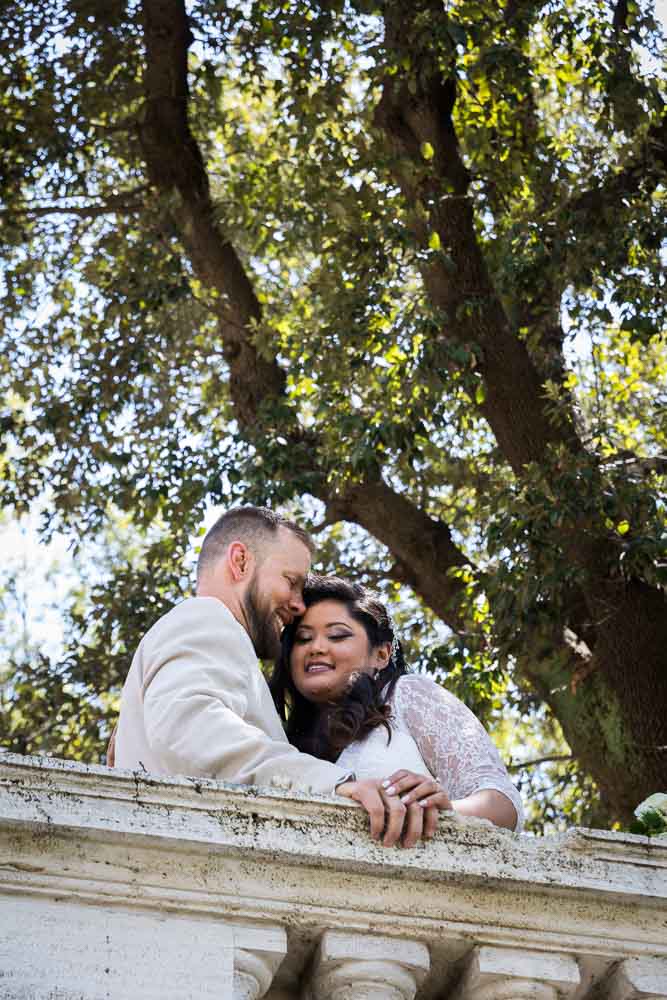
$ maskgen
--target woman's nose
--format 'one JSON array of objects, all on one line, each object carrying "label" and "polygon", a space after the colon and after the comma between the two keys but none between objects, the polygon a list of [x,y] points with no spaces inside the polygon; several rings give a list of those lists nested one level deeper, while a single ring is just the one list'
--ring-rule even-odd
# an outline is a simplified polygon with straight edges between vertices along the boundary
[{"label": "woman's nose", "polygon": [[317,653],[321,653],[326,649],[327,645],[326,636],[323,634],[314,634],[311,638],[309,645],[309,654]]}]

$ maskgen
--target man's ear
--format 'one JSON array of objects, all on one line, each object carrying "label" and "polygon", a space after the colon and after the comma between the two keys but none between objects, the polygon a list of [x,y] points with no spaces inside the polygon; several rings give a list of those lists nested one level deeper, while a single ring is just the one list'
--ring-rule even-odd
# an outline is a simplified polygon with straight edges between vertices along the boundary
[{"label": "man's ear", "polygon": [[227,552],[227,563],[234,582],[241,582],[248,577],[252,570],[252,554],[246,545],[242,542],[238,541],[234,541],[229,546]]},{"label": "man's ear", "polygon": [[388,666],[391,656],[391,652],[392,644],[388,642],[380,645],[375,649],[374,654],[376,662],[376,668],[382,670]]}]

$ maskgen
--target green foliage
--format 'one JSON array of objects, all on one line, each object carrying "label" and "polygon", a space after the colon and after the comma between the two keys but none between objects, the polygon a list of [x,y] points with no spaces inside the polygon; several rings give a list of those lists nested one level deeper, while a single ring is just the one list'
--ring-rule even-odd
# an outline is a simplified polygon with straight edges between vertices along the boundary
[{"label": "green foliage", "polygon": [[634,812],[636,818],[630,826],[630,832],[651,836],[667,834],[667,793],[656,792],[651,795],[637,806]]},{"label": "green foliage", "polygon": [[[456,0],[441,17],[417,3],[399,54],[387,43],[382,16],[400,8],[360,1],[191,3],[188,121],[204,157],[217,225],[251,276],[262,317],[246,334],[261,357],[276,361],[286,376],[286,396],[266,399],[254,438],[237,421],[219,320],[228,304],[197,273],[174,219],[174,200],[152,184],[139,141],[146,71],[140,4],[8,3],[0,29],[2,116],[0,399],[2,506],[20,513],[42,502],[45,534],[66,531],[82,556],[96,550],[102,568],[71,597],[63,655],[5,648],[1,739],[4,746],[99,758],[130,655],[144,629],[190,587],[180,568],[207,504],[260,502],[308,509],[315,524],[326,516],[314,497],[335,496],[379,474],[417,509],[447,526],[470,565],[452,572],[461,583],[461,618],[454,633],[404,585],[387,551],[366,533],[336,524],[323,533],[319,564],[378,584],[395,607],[413,664],[440,677],[491,726],[513,761],[570,754],[557,722],[517,669],[518,660],[555,653],[576,590],[596,571],[613,581],[667,585],[665,490],[667,435],[664,248],[665,210],[660,55],[665,39],[649,4],[630,3],[622,25],[607,0],[537,5]],[[511,331],[529,349],[553,426],[566,426],[573,412],[582,450],[555,447],[519,472],[490,430],[488,415],[495,401],[481,335],[454,339],[455,323],[483,315],[485,291],[459,302],[454,316],[436,302],[424,273],[438,263],[455,285],[465,279],[433,220],[453,193],[442,178],[444,152],[434,136],[400,161],[400,173],[423,197],[410,204],[397,183],[395,157],[377,123],[376,110],[386,80],[403,81],[414,104],[434,70],[457,79],[452,123],[471,182],[468,196],[479,246]],[[597,790],[575,762],[559,760],[521,772],[529,794],[544,805],[533,826],[592,816]],[[588,567],[571,558],[571,525],[596,544]],[[296,444],[287,429],[293,422],[305,433]]]},{"label": "green foliage", "polygon": [[667,833],[667,819],[663,813],[656,809],[644,811],[640,817],[631,823],[629,828],[630,832],[648,836],[654,836]]}]

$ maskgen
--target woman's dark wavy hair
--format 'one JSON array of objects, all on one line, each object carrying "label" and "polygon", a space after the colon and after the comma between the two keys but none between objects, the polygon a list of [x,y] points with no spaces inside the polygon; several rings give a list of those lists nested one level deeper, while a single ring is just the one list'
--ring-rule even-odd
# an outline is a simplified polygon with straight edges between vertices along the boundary
[{"label": "woman's dark wavy hair", "polygon": [[299,693],[292,681],[289,663],[300,618],[285,628],[282,635],[282,652],[274,667],[269,686],[278,712],[284,723],[288,740],[300,750],[320,758],[335,761],[343,749],[353,741],[364,738],[370,731],[380,725],[385,727],[391,740],[389,700],[397,681],[407,670],[400,642],[395,641],[393,624],[385,606],[373,593],[362,586],[334,576],[320,576],[310,575],[304,588],[303,599],[307,608],[326,600],[334,600],[343,604],[352,618],[364,627],[371,650],[386,642],[393,642],[391,661],[375,676],[361,671],[340,700],[320,709]]}]

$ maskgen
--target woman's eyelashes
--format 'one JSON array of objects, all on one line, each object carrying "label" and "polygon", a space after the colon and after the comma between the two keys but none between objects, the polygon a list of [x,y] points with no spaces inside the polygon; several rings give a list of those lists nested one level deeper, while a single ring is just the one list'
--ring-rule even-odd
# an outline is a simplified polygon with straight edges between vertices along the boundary
[{"label": "woman's eyelashes", "polygon": [[[353,633],[339,633],[326,636],[326,640],[333,642],[344,640],[351,637]],[[309,643],[313,641],[313,637],[309,635],[296,635],[293,643],[301,645]]]}]

